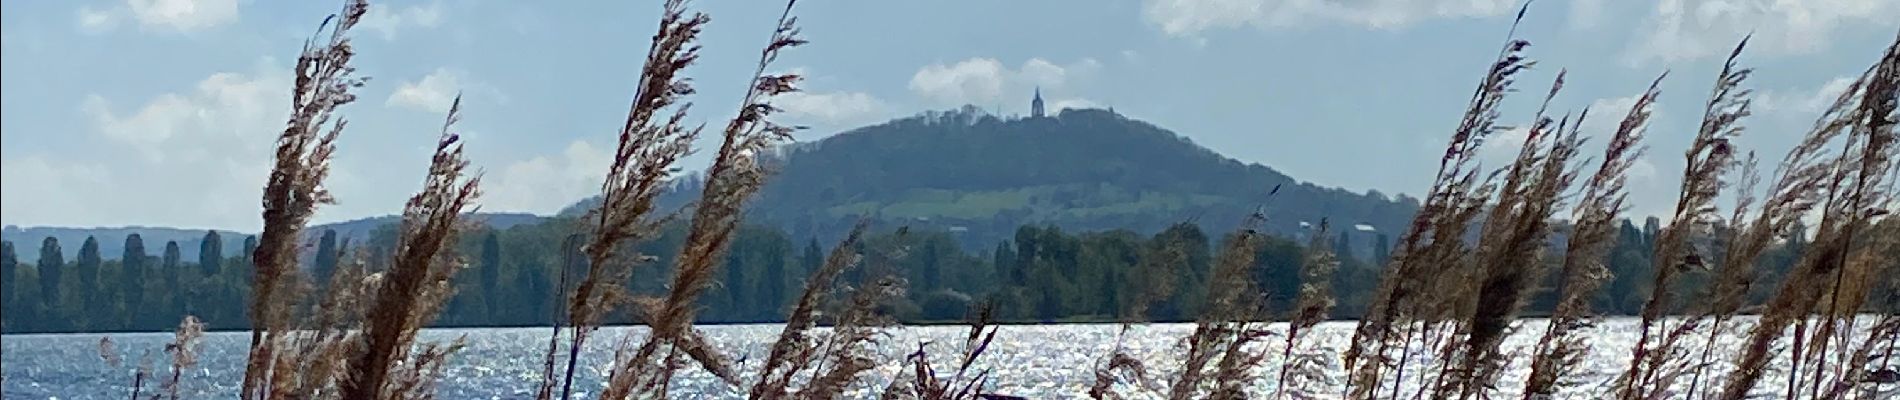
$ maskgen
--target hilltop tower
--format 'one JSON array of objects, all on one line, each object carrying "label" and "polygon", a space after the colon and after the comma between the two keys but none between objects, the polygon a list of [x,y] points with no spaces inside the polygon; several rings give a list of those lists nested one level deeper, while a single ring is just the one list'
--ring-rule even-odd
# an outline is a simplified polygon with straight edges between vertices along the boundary
[{"label": "hilltop tower", "polygon": [[1035,89],[1035,93],[1031,105],[1031,118],[1040,118],[1045,116],[1044,102],[1040,94],[1039,86]]}]

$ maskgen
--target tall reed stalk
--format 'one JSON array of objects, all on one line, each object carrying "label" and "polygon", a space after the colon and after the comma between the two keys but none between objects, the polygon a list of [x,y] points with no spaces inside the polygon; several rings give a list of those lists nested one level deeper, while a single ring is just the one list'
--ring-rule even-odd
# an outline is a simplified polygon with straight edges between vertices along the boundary
[{"label": "tall reed stalk", "polygon": [[[1171,383],[1169,399],[1186,399],[1203,397],[1232,399],[1245,397],[1241,391],[1250,377],[1244,376],[1247,367],[1258,362],[1258,355],[1247,353],[1244,347],[1266,336],[1265,331],[1249,323],[1258,318],[1258,297],[1247,272],[1253,263],[1261,239],[1253,228],[1265,219],[1256,213],[1241,230],[1230,238],[1219,253],[1209,280],[1206,300],[1193,332],[1186,340],[1187,347],[1180,372]],[[1203,393],[1207,385],[1213,385],[1211,393]]]},{"label": "tall reed stalk", "polygon": [[[1789,326],[1819,311],[1825,323],[1838,319],[1842,309],[1857,312],[1859,304],[1842,304],[1838,301],[1854,242],[1872,222],[1892,210],[1893,194],[1882,191],[1885,180],[1891,177],[1896,150],[1895,116],[1896,98],[1900,89],[1900,35],[1881,58],[1837,104],[1853,101],[1854,105],[1835,115],[1825,116],[1818,129],[1843,129],[1845,138],[1840,157],[1831,167],[1824,187],[1827,197],[1821,204],[1821,221],[1808,252],[1802,255],[1750,333],[1721,392],[1721,399],[1739,399],[1747,397],[1765,372],[1774,344]],[[1805,329],[1798,329],[1793,339],[1797,345],[1794,369],[1788,372],[1790,383],[1784,396],[1795,397],[1802,366],[1799,344],[1806,340]],[[1817,353],[1825,352],[1826,341],[1822,341]]]},{"label": "tall reed stalk", "polygon": [[[700,13],[688,14],[684,0],[670,0],[664,3],[657,33],[653,37],[625,122],[618,132],[618,144],[601,186],[600,203],[585,219],[591,221],[591,234],[585,236],[586,269],[567,304],[566,321],[571,324],[566,365],[561,381],[560,398],[569,398],[579,357],[592,333],[600,327],[601,319],[629,297],[618,283],[630,278],[633,264],[642,257],[624,258],[618,251],[622,244],[651,237],[671,218],[652,218],[658,196],[665,191],[668,179],[680,171],[677,162],[691,152],[701,127],[688,127],[685,118],[691,104],[681,100],[695,91],[688,79],[679,74],[698,59],[697,37],[710,18]],[[554,376],[545,373],[538,397],[545,400],[553,397]],[[556,350],[552,344],[545,356],[549,365],[555,364]]]},{"label": "tall reed stalk", "polygon": [[418,331],[432,321],[455,291],[450,280],[466,263],[452,250],[461,232],[467,228],[463,216],[475,210],[474,201],[479,195],[480,176],[466,176],[468,164],[457,133],[452,128],[460,117],[460,96],[453,101],[444,123],[421,191],[409,199],[404,208],[394,255],[387,270],[382,273],[368,305],[370,310],[358,334],[361,339],[348,365],[351,375],[339,383],[338,394],[347,399],[398,399],[431,397],[427,368],[436,367],[454,346],[444,348],[431,345],[418,352],[413,349]]},{"label": "tall reed stalk", "polygon": [[[684,246],[677,257],[669,292],[662,298],[645,300],[640,311],[651,330],[644,343],[626,357],[619,357],[613,376],[603,394],[604,398],[622,398],[632,395],[664,397],[666,385],[680,365],[681,357],[689,357],[730,385],[740,385],[739,380],[719,353],[708,349],[701,334],[691,327],[696,309],[695,301],[708,286],[739,224],[742,207],[762,185],[767,174],[763,158],[771,148],[790,139],[795,128],[771,122],[768,118],[779,109],[770,102],[774,96],[794,92],[801,77],[794,74],[767,74],[766,70],[783,50],[806,43],[798,35],[796,20],[790,13],[796,1],[788,1],[767,44],[761,52],[749,86],[737,114],[726,126],[698,202],[693,211]],[[684,12],[683,3],[676,0],[668,3],[668,16]],[[693,21],[706,21],[704,14],[695,14]]]},{"label": "tall reed stalk", "polygon": [[[1424,202],[1400,241],[1342,358],[1348,374],[1346,389],[1347,398],[1376,398],[1386,370],[1404,364],[1410,351],[1401,350],[1397,361],[1389,354],[1393,346],[1406,349],[1420,327],[1415,322],[1429,321],[1454,313],[1437,305],[1443,294],[1433,292],[1442,283],[1455,282],[1462,277],[1446,269],[1463,263],[1459,261],[1464,255],[1463,236],[1494,188],[1490,178],[1480,176],[1477,167],[1477,151],[1490,136],[1503,128],[1497,124],[1501,105],[1514,83],[1516,75],[1536,64],[1522,55],[1530,42],[1516,38],[1516,30],[1528,9],[1528,3],[1516,15],[1504,45],[1475,90],[1460,124],[1454,131]],[[1402,372],[1393,382],[1403,381]]]},{"label": "tall reed stalk", "polygon": [[748,391],[748,399],[781,399],[792,395],[793,379],[816,361],[821,355],[812,331],[817,325],[820,307],[825,303],[832,288],[845,270],[859,264],[863,257],[854,250],[860,242],[866,223],[860,221],[829,254],[822,265],[807,278],[804,288],[789,314],[786,323],[770,349],[769,354],[763,363],[757,379]]},{"label": "tall reed stalk", "polygon": [[355,68],[349,65],[355,53],[347,34],[369,9],[366,0],[354,0],[346,3],[341,12],[326,19],[312,40],[307,41],[296,64],[290,121],[277,139],[273,167],[263,191],[262,208],[264,227],[252,257],[256,268],[250,312],[252,326],[247,365],[239,394],[245,400],[263,397],[271,381],[272,363],[276,358],[276,345],[290,327],[290,287],[294,284],[299,236],[318,205],[335,202],[321,184],[328,172],[337,137],[347,124],[332,114],[339,108],[355,101],[357,96],[351,91],[365,84],[365,78],[354,76]]},{"label": "tall reed stalk", "polygon": [[1308,386],[1326,379],[1322,358],[1317,356],[1309,347],[1313,345],[1308,335],[1313,328],[1326,319],[1335,304],[1332,292],[1331,279],[1339,264],[1338,258],[1329,248],[1329,223],[1322,219],[1310,238],[1300,272],[1301,280],[1300,291],[1290,318],[1281,355],[1282,362],[1276,381],[1276,391],[1271,398],[1278,399],[1290,394],[1299,398],[1311,397],[1319,392]]},{"label": "tall reed stalk", "polygon": [[[1508,360],[1498,350],[1534,284],[1543,278],[1543,251],[1551,231],[1550,224],[1576,174],[1571,162],[1582,142],[1577,124],[1572,125],[1568,116],[1555,121],[1545,115],[1549,103],[1562,89],[1565,73],[1560,71],[1527,132],[1528,137],[1517,159],[1510,168],[1482,228],[1477,248],[1468,268],[1478,279],[1469,282],[1471,294],[1464,298],[1456,335],[1443,344],[1454,351],[1442,351],[1444,363],[1451,368],[1439,371],[1435,397],[1474,398],[1490,386]],[[1587,108],[1577,120],[1587,117]]]},{"label": "tall reed stalk", "polygon": [[1573,216],[1574,223],[1558,275],[1559,299],[1532,356],[1531,369],[1524,391],[1524,399],[1530,400],[1539,396],[1554,396],[1565,384],[1560,378],[1575,371],[1591,347],[1580,333],[1596,324],[1590,302],[1602,284],[1610,278],[1606,256],[1615,238],[1616,223],[1627,208],[1627,194],[1624,189],[1628,171],[1647,150],[1642,143],[1653,106],[1660,95],[1659,85],[1667,73],[1657,77],[1634,103],[1618,125],[1606,146],[1599,168],[1585,184]]},{"label": "tall reed stalk", "polygon": [[1686,162],[1680,192],[1673,216],[1658,234],[1652,256],[1655,273],[1650,295],[1641,312],[1640,335],[1629,359],[1629,366],[1615,382],[1617,397],[1626,400],[1648,398],[1659,388],[1667,388],[1675,375],[1661,375],[1665,362],[1687,358],[1674,344],[1686,330],[1678,328],[1675,334],[1659,334],[1665,315],[1673,309],[1676,278],[1690,268],[1705,268],[1700,250],[1693,248],[1690,239],[1699,232],[1704,232],[1716,218],[1715,200],[1726,184],[1721,178],[1738,165],[1737,152],[1731,141],[1742,133],[1742,126],[1737,122],[1751,113],[1749,96],[1753,91],[1740,86],[1753,70],[1738,67],[1737,60],[1748,42],[1744,38],[1728,56],[1707,103],[1700,128],[1685,156]]}]

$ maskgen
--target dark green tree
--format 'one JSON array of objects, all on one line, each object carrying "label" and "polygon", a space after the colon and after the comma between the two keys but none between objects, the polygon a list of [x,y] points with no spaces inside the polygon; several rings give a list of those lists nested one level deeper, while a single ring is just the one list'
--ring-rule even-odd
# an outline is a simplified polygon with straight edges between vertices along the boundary
[{"label": "dark green tree", "polygon": [[66,263],[64,257],[63,252],[56,238],[49,236],[44,239],[41,247],[36,270],[40,275],[41,294],[43,303],[49,312],[56,312],[62,294],[60,288]]},{"label": "dark green tree", "polygon": [[93,236],[89,236],[83,243],[76,260],[75,271],[78,276],[78,286],[75,293],[81,296],[82,307],[87,310],[97,310],[101,305],[96,293],[103,293],[98,284],[99,273],[103,263],[97,239]]},{"label": "dark green tree", "polygon": [[938,241],[925,239],[923,242],[917,258],[920,288],[916,293],[923,293],[943,287],[939,252],[943,251]]},{"label": "dark green tree", "polygon": [[498,234],[491,230],[485,236],[482,243],[479,277],[483,296],[486,301],[485,307],[486,316],[494,317],[502,306],[500,293],[498,287],[502,266],[502,260],[500,240]]},{"label": "dark green tree", "polygon": [[0,241],[0,292],[0,301],[9,306],[14,305],[14,298],[17,291],[15,283],[19,278],[17,274],[18,262],[13,243],[9,241]]},{"label": "dark green tree", "polygon": [[222,239],[217,231],[209,230],[204,236],[200,244],[199,260],[200,276],[208,278],[217,276],[222,269],[223,260]]},{"label": "dark green tree", "polygon": [[145,301],[145,277],[150,256],[145,248],[141,235],[132,232],[125,239],[120,260],[120,285],[123,295],[123,306],[128,314],[138,315],[138,307]]},{"label": "dark green tree", "polygon": [[1383,233],[1379,233],[1376,237],[1375,246],[1372,260],[1373,264],[1382,266],[1388,262],[1390,257],[1391,246],[1389,236]]},{"label": "dark green tree", "polygon": [[183,270],[181,250],[176,241],[168,241],[162,255],[160,272],[164,277],[166,291],[170,298],[168,315],[176,315],[186,312],[185,302],[188,296],[181,281],[181,275],[187,272]]},{"label": "dark green tree", "polygon": [[333,229],[325,229],[320,238],[316,251],[312,276],[320,288],[327,287],[330,278],[336,269],[339,259],[337,235]]},{"label": "dark green tree", "polygon": [[808,276],[815,271],[822,267],[825,256],[822,249],[815,238],[809,241],[801,256],[800,268],[803,269],[801,276]]},{"label": "dark green tree", "polygon": [[789,284],[787,270],[790,266],[788,261],[791,255],[791,242],[775,229],[760,229],[766,235],[761,243],[757,243],[758,251],[752,256],[757,258],[762,275],[758,287],[761,296],[753,305],[753,313],[756,318],[771,319],[781,315],[782,305],[789,299]]},{"label": "dark green tree", "polygon": [[242,265],[241,264],[244,280],[242,284],[248,285],[254,275],[255,267],[253,259],[255,250],[258,246],[257,237],[254,235],[247,235],[243,243],[243,248],[240,256]]},{"label": "dark green tree", "polygon": [[[1199,226],[1189,223],[1178,223],[1157,234],[1149,241],[1145,255],[1160,259],[1152,260],[1181,272],[1170,277],[1175,286],[1171,296],[1153,307],[1151,314],[1154,319],[1169,320],[1185,320],[1197,315],[1206,295],[1206,285],[1212,260],[1212,246],[1209,238]],[[1171,247],[1182,252],[1180,260],[1167,259]]]},{"label": "dark green tree", "polygon": [[1338,258],[1343,260],[1348,259],[1354,259],[1354,251],[1351,239],[1353,231],[1349,229],[1340,230],[1335,244],[1334,253]]},{"label": "dark green tree", "polygon": [[1044,251],[1040,242],[1043,237],[1042,230],[1034,226],[1026,225],[1018,228],[1014,238],[1015,259],[1011,261],[1010,267],[1005,274],[1007,278],[1006,284],[1018,286],[1025,285],[1028,279],[1027,272],[1034,266],[1035,260],[1039,259]]},{"label": "dark green tree", "polygon": [[1017,256],[1016,252],[1008,241],[1002,241],[997,244],[992,254],[992,266],[995,270],[997,279],[1001,280],[1006,279],[1013,279],[1013,274],[1016,272],[1014,263]]}]

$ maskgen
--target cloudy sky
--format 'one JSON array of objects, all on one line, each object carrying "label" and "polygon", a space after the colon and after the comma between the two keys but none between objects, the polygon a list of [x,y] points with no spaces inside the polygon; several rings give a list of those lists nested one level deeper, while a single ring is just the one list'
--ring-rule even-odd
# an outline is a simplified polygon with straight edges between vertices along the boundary
[{"label": "cloudy sky", "polygon": [[[1433,164],[1482,70],[1497,50],[1518,4],[1516,0],[990,0],[936,1],[806,0],[796,10],[812,44],[792,51],[777,66],[812,76],[807,92],[782,100],[791,121],[812,126],[799,140],[814,140],[841,130],[924,111],[971,104],[1008,114],[1024,114],[1031,90],[1039,86],[1055,107],[1106,106],[1172,130],[1231,157],[1264,164],[1321,185],[1417,195],[1428,183]],[[336,1],[178,0],[6,1],[1,29],[0,223],[12,225],[102,226],[143,225],[254,230],[270,145],[287,113],[289,68],[302,42]],[[464,140],[486,177],[484,210],[550,213],[595,191],[659,9],[658,1],[592,1],[565,7],[501,0],[378,1],[357,33],[361,73],[374,77],[359,102],[342,111],[350,118],[330,186],[341,203],[319,212],[319,222],[394,213],[419,183],[436,127],[455,92],[465,94]],[[1743,61],[1760,70],[1751,84],[1760,94],[1745,145],[1778,159],[1823,103],[1874,60],[1900,29],[1900,0],[1545,0],[1533,5],[1522,32],[1541,68],[1529,74],[1506,119],[1522,122],[1559,67],[1570,70],[1569,85],[1555,106],[1568,110],[1593,105],[1592,134],[1604,134],[1653,76],[1669,71],[1647,159],[1631,182],[1638,214],[1669,212],[1684,150],[1722,55],[1749,31],[1756,36]],[[699,83],[698,117],[715,125],[733,113],[751,62],[779,11],[765,2],[701,0],[698,6],[714,18],[705,35],[704,61],[689,72]]]}]

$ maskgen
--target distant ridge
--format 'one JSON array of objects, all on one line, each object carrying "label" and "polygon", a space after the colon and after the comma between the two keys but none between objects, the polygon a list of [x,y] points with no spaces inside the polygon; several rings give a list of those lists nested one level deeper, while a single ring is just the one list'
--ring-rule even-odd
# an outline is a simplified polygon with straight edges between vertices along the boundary
[{"label": "distant ridge", "polygon": [[[836,239],[861,217],[885,227],[906,226],[955,232],[968,251],[984,249],[1010,237],[1023,224],[1051,224],[1070,230],[1126,229],[1151,234],[1177,222],[1196,222],[1208,230],[1229,231],[1256,209],[1268,216],[1263,228],[1270,233],[1297,237],[1306,225],[1327,217],[1338,226],[1366,225],[1354,235],[1397,234],[1417,209],[1417,200],[1402,195],[1392,199],[1377,192],[1360,193],[1302,182],[1266,166],[1233,160],[1165,129],[1102,109],[1066,109],[1047,117],[1003,118],[967,105],[960,109],[929,112],[849,130],[822,140],[785,146],[777,156],[777,171],[748,209],[747,222],[775,226],[799,238]],[[14,242],[24,263],[36,259],[39,242],[48,235],[59,239],[70,260],[88,234],[99,238],[103,258],[117,259],[126,234],[139,232],[154,253],[168,240],[179,241],[184,258],[195,259],[204,230],[163,227],[80,228],[9,226],[0,232],[0,238]],[[379,227],[397,222],[398,216],[390,215],[311,226],[306,241],[331,228],[342,238],[365,240]],[[698,176],[683,176],[661,200],[662,212],[686,206],[698,196]],[[486,225],[499,229],[540,222],[548,218],[524,213],[478,213]],[[246,233],[221,231],[227,258],[239,252]],[[579,216],[596,202],[590,198],[565,208],[558,216]]]}]

